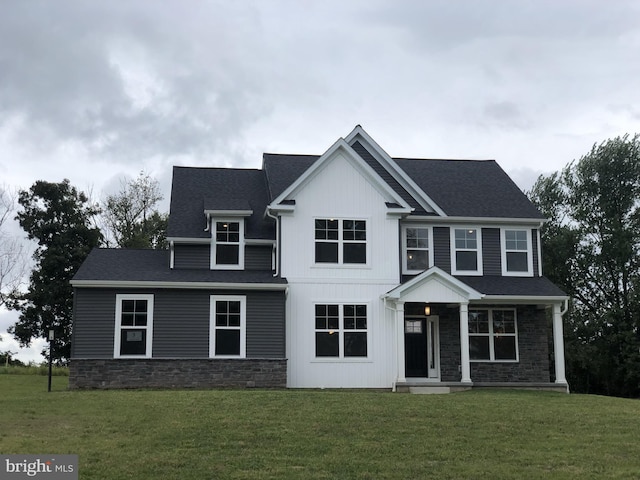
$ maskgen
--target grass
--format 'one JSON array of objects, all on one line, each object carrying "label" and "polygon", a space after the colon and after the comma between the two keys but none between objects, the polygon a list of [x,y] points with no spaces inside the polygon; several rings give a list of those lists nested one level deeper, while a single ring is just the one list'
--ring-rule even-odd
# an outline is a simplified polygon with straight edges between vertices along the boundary
[{"label": "grass", "polygon": [[399,479],[448,478],[454,479],[568,478],[638,478],[640,474],[640,402],[636,400],[555,393],[514,391],[476,391],[444,395],[415,395],[357,391],[243,390],[179,391],[66,391],[68,377],[53,377],[53,392],[47,394],[45,377],[0,374],[0,453],[78,453],[80,461],[80,478],[85,479]]},{"label": "grass", "polygon": [[[48,365],[44,363],[42,364],[37,364],[21,366],[0,366],[0,375],[4,374],[17,375],[43,375],[48,376]],[[52,376],[69,376],[69,367],[62,367],[52,366]]]}]

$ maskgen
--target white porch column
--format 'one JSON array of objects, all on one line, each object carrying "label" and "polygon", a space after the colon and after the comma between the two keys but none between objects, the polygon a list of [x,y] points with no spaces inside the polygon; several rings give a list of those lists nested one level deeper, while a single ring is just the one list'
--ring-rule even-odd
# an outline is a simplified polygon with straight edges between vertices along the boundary
[{"label": "white porch column", "polygon": [[469,343],[468,313],[468,303],[460,303],[460,335],[461,357],[461,382],[466,383],[471,383],[470,370]]},{"label": "white porch column", "polygon": [[398,301],[396,304],[396,335],[397,367],[397,378],[396,382],[406,382],[405,365],[405,353],[404,330],[404,302]]},{"label": "white porch column", "polygon": [[556,383],[567,384],[565,373],[564,340],[563,342],[563,326],[561,310],[561,304],[553,304],[552,310],[553,314],[553,330],[554,350]]}]

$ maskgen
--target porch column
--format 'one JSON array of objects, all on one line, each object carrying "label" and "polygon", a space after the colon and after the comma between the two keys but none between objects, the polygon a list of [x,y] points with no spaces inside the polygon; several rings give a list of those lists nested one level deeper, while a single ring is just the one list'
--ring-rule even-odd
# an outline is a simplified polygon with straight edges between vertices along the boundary
[{"label": "porch column", "polygon": [[553,314],[553,330],[554,350],[556,383],[567,384],[565,373],[564,340],[563,342],[563,326],[561,310],[561,304],[553,304],[552,310]]},{"label": "porch column", "polygon": [[405,353],[404,330],[404,302],[396,302],[396,335],[397,367],[397,382],[406,382],[405,365]]},{"label": "porch column", "polygon": [[471,383],[470,372],[469,342],[468,313],[468,303],[460,303],[460,336],[461,358],[461,382],[466,383]]}]

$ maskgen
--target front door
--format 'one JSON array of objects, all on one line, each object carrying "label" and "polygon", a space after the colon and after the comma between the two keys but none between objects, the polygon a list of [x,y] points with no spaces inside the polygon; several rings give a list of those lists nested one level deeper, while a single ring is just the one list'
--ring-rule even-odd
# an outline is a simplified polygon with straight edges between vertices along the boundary
[{"label": "front door", "polygon": [[439,379],[439,353],[438,330],[438,316],[407,316],[405,319],[405,377]]}]

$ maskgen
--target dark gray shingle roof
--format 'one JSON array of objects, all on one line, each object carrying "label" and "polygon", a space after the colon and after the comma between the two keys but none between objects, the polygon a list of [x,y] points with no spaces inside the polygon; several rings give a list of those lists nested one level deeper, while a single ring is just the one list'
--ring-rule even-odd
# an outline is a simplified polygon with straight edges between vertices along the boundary
[{"label": "dark gray shingle roof", "polygon": [[274,220],[264,216],[266,206],[269,200],[267,187],[263,171],[253,169],[173,167],[173,175],[169,221],[167,236],[172,237],[210,238],[210,233],[205,231],[206,221],[204,210],[253,210],[253,214],[247,219],[245,237],[261,239],[275,238]]},{"label": "dark gray shingle roof", "polygon": [[269,191],[269,200],[272,201],[276,198],[302,175],[321,156],[315,155],[293,155],[273,154],[265,153],[263,156],[263,167]]},{"label": "dark gray shingle roof", "polygon": [[562,290],[545,277],[512,277],[490,276],[456,276],[456,278],[481,293],[488,295],[523,296],[561,297],[568,296]]},{"label": "dark gray shingle roof", "polygon": [[[274,221],[264,215],[266,205],[276,198],[321,157],[317,155],[289,155],[264,153],[263,158],[263,170],[250,169],[174,167],[168,237],[208,238],[210,234],[204,231],[205,225],[204,210],[253,210],[253,215],[247,219],[246,238],[275,239]],[[543,219],[542,215],[495,161],[413,159],[395,158],[397,165],[449,216],[497,218],[522,218]],[[387,183],[416,209],[416,214],[424,214],[418,204],[394,178],[383,169],[361,145],[357,144],[354,149]]]},{"label": "dark gray shingle roof", "polygon": [[238,283],[256,283],[287,284],[286,280],[278,277],[274,277],[271,271],[212,270],[182,269],[169,269],[169,252],[165,250],[113,249],[94,249],[90,254],[74,276],[73,280],[144,282],[209,282],[233,284]]},{"label": "dark gray shingle roof", "polygon": [[393,159],[428,196],[449,216],[515,218],[528,218],[543,219],[544,217],[495,161],[410,159]]}]

